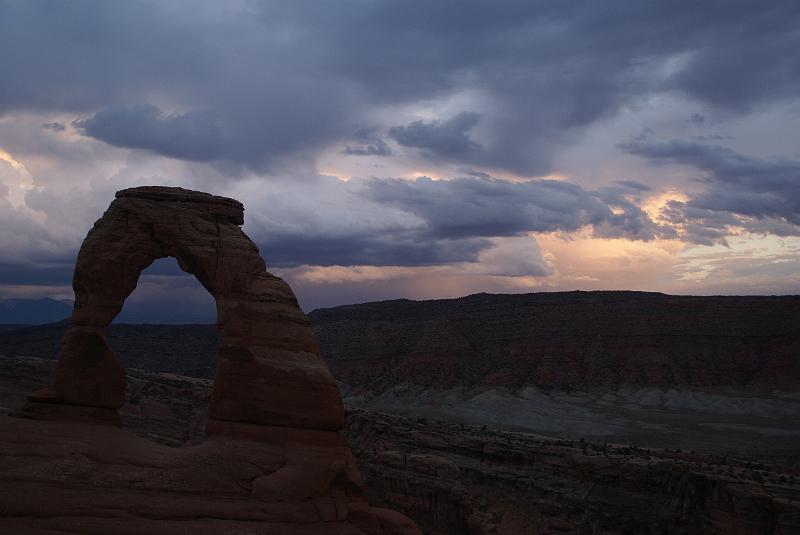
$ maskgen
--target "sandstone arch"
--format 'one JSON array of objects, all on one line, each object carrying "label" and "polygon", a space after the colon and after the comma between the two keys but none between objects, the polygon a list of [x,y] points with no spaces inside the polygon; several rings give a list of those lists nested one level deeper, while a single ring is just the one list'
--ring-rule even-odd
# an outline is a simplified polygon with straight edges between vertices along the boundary
[{"label": "sandstone arch", "polygon": [[[141,187],[120,191],[108,209],[89,232],[79,252],[73,282],[76,298],[71,327],[64,336],[54,386],[32,396],[25,408],[0,423],[0,437],[11,445],[13,458],[25,459],[22,477],[16,466],[0,466],[0,531],[22,533],[27,529],[96,533],[151,533],[155,534],[258,533],[281,535],[422,535],[412,522],[402,514],[368,505],[362,478],[347,444],[337,431],[343,426],[343,402],[335,382],[320,355],[310,325],[286,282],[268,273],[257,248],[242,231],[243,207],[238,201],[177,188]],[[195,275],[216,300],[219,325],[223,338],[206,428],[209,438],[201,444],[174,449],[140,437],[116,425],[93,425],[120,421],[116,410],[125,400],[124,370],[106,342],[105,330],[136,285],[140,273],[157,258],[174,256],[183,270]]]},{"label": "sandstone arch", "polygon": [[240,228],[243,223],[244,206],[235,200],[178,188],[151,186],[122,190],[89,232],[79,253],[72,283],[76,297],[71,326],[63,338],[56,379],[51,391],[34,396],[32,400],[117,410],[125,402],[124,370],[106,342],[105,328],[120,311],[126,298],[135,289],[140,273],[156,259],[169,256],[176,258],[181,269],[195,276],[216,300],[219,329],[223,336],[213,392],[208,411],[210,432],[225,427],[214,422],[241,422],[306,429],[337,430],[343,426],[343,403],[337,386],[321,356],[309,323],[290,288],[283,280],[268,273],[257,248]]}]

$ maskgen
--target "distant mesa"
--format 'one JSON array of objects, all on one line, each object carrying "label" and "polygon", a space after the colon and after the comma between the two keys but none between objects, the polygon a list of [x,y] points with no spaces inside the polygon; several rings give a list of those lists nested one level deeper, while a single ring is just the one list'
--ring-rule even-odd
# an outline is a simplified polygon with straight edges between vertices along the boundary
[{"label": "distant mesa", "polygon": [[0,301],[0,324],[28,325],[49,323],[61,320],[71,315],[73,305],[72,301],[49,298],[36,299],[22,298],[11,298]]},{"label": "distant mesa", "polygon": [[[134,302],[129,298],[120,314],[114,319],[113,324],[171,324],[175,325],[198,324],[216,324],[216,309],[207,306],[205,302],[184,301],[166,293],[160,301],[154,303],[149,300]],[[11,298],[0,301],[0,330],[10,330],[15,326],[21,327],[54,323],[72,317],[73,301],[69,299],[54,299],[49,297],[40,299],[28,298]]]},{"label": "distant mesa", "polygon": [[[28,526],[96,533],[147,532],[158,533],[291,533],[419,534],[412,522],[399,513],[370,507],[365,497],[362,478],[340,433],[344,418],[341,394],[321,355],[312,330],[289,285],[268,272],[255,244],[241,230],[245,210],[239,201],[179,188],[149,186],[120,191],[104,215],[92,226],[80,250],[73,279],[75,301],[71,326],[63,336],[55,381],[51,387],[31,395],[29,404],[17,414],[28,419],[5,418],[0,433],[25,438],[1,443],[16,444],[37,459],[24,469],[0,471],[0,494],[4,504],[0,527],[24,534],[12,519],[35,518]],[[175,257],[181,269],[195,276],[215,299],[222,342],[206,427],[208,440],[197,447],[172,449],[142,440],[112,424],[119,423],[117,409],[125,403],[125,370],[107,343],[105,331],[135,287],[140,275],[156,258]],[[77,499],[84,506],[68,506]]]}]

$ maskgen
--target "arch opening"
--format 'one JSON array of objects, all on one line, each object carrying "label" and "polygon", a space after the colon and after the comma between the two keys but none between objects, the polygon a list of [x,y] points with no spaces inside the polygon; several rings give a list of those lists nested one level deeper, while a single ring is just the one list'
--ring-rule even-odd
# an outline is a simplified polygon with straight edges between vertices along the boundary
[{"label": "arch opening", "polygon": [[213,297],[194,276],[181,270],[175,258],[163,257],[156,260],[141,272],[135,290],[125,299],[121,312],[112,320],[113,324],[201,324],[205,325],[216,324],[216,303]]},{"label": "arch opening", "polygon": [[213,389],[208,408],[208,433],[226,432],[232,422],[336,431],[343,425],[343,406],[338,387],[321,357],[309,323],[287,283],[269,273],[257,248],[239,227],[243,224],[243,206],[236,201],[178,188],[142,187],[118,192],[116,199],[88,234],[80,250],[73,279],[75,298],[72,325],[63,338],[56,380],[50,392],[38,400],[117,411],[125,401],[125,375],[122,365],[107,343],[106,328],[120,313],[143,273],[156,259],[174,257],[182,271],[194,275],[216,302],[217,324],[222,337]]},{"label": "arch opening", "polygon": [[[108,345],[125,367],[127,388],[125,404],[119,409],[121,424],[141,436],[170,447],[194,446],[203,440],[212,382],[215,374],[221,336],[216,324],[216,304],[214,298],[193,275],[182,271],[175,258],[163,257],[156,260],[141,272],[134,291],[124,300],[122,309],[107,329]],[[138,370],[170,373],[187,379],[141,374]]]}]

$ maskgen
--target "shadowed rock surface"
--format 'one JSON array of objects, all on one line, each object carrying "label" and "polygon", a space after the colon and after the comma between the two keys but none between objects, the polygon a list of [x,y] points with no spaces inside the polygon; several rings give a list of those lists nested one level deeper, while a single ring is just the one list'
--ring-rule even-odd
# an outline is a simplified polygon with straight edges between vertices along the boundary
[{"label": "shadowed rock surface", "polygon": [[[427,535],[615,534],[787,534],[800,533],[800,461],[795,450],[794,458],[781,458],[767,453],[711,453],[645,448],[588,441],[559,440],[525,433],[505,432],[483,427],[450,424],[428,419],[403,417],[356,409],[348,409],[344,432],[367,484],[367,496],[372,504],[389,505],[411,516]],[[204,441],[203,424],[212,384],[207,380],[127,369],[128,399],[120,411],[124,426],[140,436],[169,446],[196,445]],[[54,368],[53,360],[0,357],[0,407],[17,407],[29,390],[42,386]],[[160,459],[165,449],[137,440],[140,448],[154,451],[155,459]],[[27,464],[38,450],[33,450],[8,462]],[[195,459],[208,458],[208,445],[198,448]],[[76,456],[69,469],[77,471],[81,457]],[[235,503],[234,494],[223,496],[229,505]],[[81,444],[81,453],[97,454]],[[219,481],[231,481],[230,476],[222,474]],[[224,486],[212,490],[219,497]],[[265,514],[253,508],[247,514]]]},{"label": "shadowed rock surface", "polygon": [[[339,391],[319,352],[310,326],[287,283],[268,273],[256,247],[238,227],[243,223],[243,206],[236,201],[178,188],[143,187],[122,191],[87,236],[80,250],[73,280],[76,299],[71,322],[63,336],[54,384],[29,396],[30,403],[0,420],[0,504],[0,531],[12,533],[70,532],[89,533],[165,533],[383,534],[412,535],[420,532],[400,513],[368,506],[361,477],[346,443],[337,431],[343,426],[343,406]],[[125,370],[109,346],[104,332],[136,285],[140,274],[155,258],[174,256],[183,270],[195,275],[216,300],[222,343],[205,425],[206,441],[177,450],[139,437],[121,427],[118,411],[126,402]]]},{"label": "shadowed rock surface", "polygon": [[440,389],[479,386],[518,388],[527,387],[580,391],[634,387],[680,388],[684,387],[747,386],[794,389],[800,388],[800,296],[763,297],[759,296],[703,297],[637,292],[563,292],[514,295],[477,294],[458,299],[423,301],[396,300],[316,310],[309,314],[323,353],[337,379],[358,391],[376,394],[403,382]]},{"label": "shadowed rock surface", "polygon": [[695,297],[636,292],[563,292],[519,295],[478,294],[458,299],[419,302],[399,300],[318,310],[309,314],[323,353],[343,391],[346,404],[381,411],[512,430],[525,430],[557,436],[623,442],[656,447],[800,450],[800,296],[767,297]]},{"label": "shadowed rock surface", "polygon": [[[669,296],[655,292],[560,292],[513,295],[478,294],[458,299],[423,301],[395,300],[315,310],[309,314],[322,353],[337,379],[353,389],[375,394],[402,382],[445,389],[454,386],[536,387],[567,390],[615,389],[626,387],[675,388],[679,387],[754,386],[797,388],[800,384],[800,296]],[[216,370],[214,345],[220,341],[216,328],[206,325],[109,325],[109,342],[127,366],[156,370],[161,366],[191,376],[211,378]],[[5,326],[0,335],[0,354],[54,358],[66,322],[23,328]],[[182,351],[181,341],[197,337],[203,340]],[[153,346],[168,343],[167,350],[159,352]]]},{"label": "shadowed rock surface", "polygon": [[[645,446],[693,449],[764,449],[800,452],[800,383],[796,372],[800,358],[799,297],[683,297],[637,292],[569,292],[521,295],[476,295],[460,299],[422,302],[394,301],[317,310],[310,315],[322,352],[340,384],[348,405],[395,413],[558,436],[630,443]],[[212,378],[221,336],[214,326],[109,325],[108,342],[127,367]],[[54,324],[0,333],[0,354],[54,358],[66,324]]]},{"label": "shadowed rock surface", "polygon": [[[216,372],[221,334],[215,325],[138,325],[112,324],[106,327],[106,337],[109,345],[124,366],[144,370],[166,372],[207,379],[213,378]],[[61,340],[70,325],[70,320],[55,323],[23,327],[13,326],[0,326],[0,354],[54,359],[58,357]]]},{"label": "shadowed rock surface", "polygon": [[222,335],[213,398],[208,409],[212,419],[303,428],[338,430],[342,424],[341,394],[321,357],[309,324],[287,283],[268,273],[257,248],[240,228],[244,221],[243,206],[237,201],[179,188],[141,187],[117,192],[117,198],[89,232],[79,252],[73,280],[75,299],[71,325],[62,339],[57,376],[51,391],[39,397],[76,405],[116,409],[124,401],[124,380],[121,366],[106,342],[105,328],[121,310],[125,300],[135,288],[141,272],[156,259],[170,256],[176,258],[181,269],[195,276],[217,302],[218,327]]}]

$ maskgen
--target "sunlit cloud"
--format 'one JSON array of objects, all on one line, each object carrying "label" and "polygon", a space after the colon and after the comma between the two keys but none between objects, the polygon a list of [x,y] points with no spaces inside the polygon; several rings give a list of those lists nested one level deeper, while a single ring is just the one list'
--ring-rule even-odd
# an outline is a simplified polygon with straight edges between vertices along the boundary
[{"label": "sunlit cloud", "polygon": [[0,162],[5,162],[10,168],[10,172],[4,172],[0,166],[0,180],[7,188],[6,196],[16,209],[21,209],[25,207],[24,197],[26,192],[35,188],[34,178],[23,163],[17,160],[13,157],[7,151],[0,147]]}]

